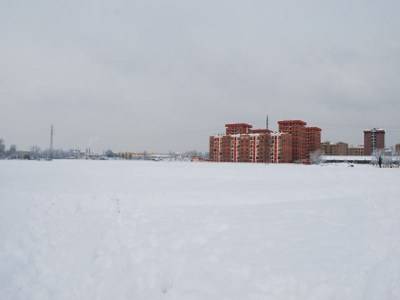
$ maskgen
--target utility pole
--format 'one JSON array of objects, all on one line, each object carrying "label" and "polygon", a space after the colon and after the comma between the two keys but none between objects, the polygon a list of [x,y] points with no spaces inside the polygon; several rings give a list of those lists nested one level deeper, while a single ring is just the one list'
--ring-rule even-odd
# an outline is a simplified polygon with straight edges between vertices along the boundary
[{"label": "utility pole", "polygon": [[54,127],[55,126],[51,125],[50,132],[50,141],[49,156],[49,160],[52,160],[53,158],[53,147],[54,131]]}]

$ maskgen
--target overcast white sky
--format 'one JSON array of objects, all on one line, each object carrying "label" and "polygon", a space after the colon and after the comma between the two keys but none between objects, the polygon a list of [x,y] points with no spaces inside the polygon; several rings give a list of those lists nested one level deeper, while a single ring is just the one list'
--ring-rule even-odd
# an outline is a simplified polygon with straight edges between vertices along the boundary
[{"label": "overcast white sky", "polygon": [[0,0],[0,135],[8,144],[15,143],[21,148],[29,148],[32,144],[47,148],[50,123],[56,127],[55,147],[91,147],[99,151],[104,149],[140,151],[159,151],[208,150],[208,136],[223,131],[225,122],[250,122],[257,126],[265,126],[265,114],[269,114],[271,127],[276,129],[276,121],[282,119],[302,119],[323,129],[323,140],[344,141],[354,144],[361,144],[363,128],[380,127],[387,129],[388,145],[400,142],[399,112],[400,108],[400,0],[350,0],[254,1],[124,0],[101,1],[69,0],[38,0],[32,1]]}]

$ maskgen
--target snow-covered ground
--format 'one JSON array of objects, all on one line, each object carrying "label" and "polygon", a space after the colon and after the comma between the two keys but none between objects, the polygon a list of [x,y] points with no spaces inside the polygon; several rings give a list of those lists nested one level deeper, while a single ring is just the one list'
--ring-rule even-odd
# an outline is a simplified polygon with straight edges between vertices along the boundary
[{"label": "snow-covered ground", "polygon": [[108,300],[131,299],[258,299],[289,300],[294,299],[381,300],[400,299],[400,169],[380,169],[368,166],[349,167],[345,165],[315,166],[113,161],[0,161],[0,299],[52,299],[104,299]]}]

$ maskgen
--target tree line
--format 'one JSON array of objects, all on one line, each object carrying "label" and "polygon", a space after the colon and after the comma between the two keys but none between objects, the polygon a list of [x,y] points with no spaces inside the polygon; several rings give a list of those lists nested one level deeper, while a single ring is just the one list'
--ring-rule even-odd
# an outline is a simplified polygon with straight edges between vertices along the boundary
[{"label": "tree line", "polygon": [[0,158],[13,157],[17,155],[17,149],[16,145],[13,144],[9,146],[8,150],[6,147],[5,140],[0,138]]}]

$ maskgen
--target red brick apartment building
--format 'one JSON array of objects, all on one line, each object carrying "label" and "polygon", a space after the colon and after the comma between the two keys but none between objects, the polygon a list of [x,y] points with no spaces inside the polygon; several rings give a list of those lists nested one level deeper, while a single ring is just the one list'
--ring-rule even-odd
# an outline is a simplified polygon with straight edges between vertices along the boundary
[{"label": "red brick apartment building", "polygon": [[377,151],[384,150],[385,146],[385,131],[386,130],[373,128],[374,129],[368,130],[364,130],[364,155],[372,155],[376,153]]},{"label": "red brick apartment building", "polygon": [[217,162],[258,162],[289,163],[294,161],[299,162],[308,162],[310,153],[320,148],[321,140],[321,129],[316,127],[307,127],[305,122],[298,120],[292,121],[279,121],[279,126],[280,132],[274,133],[267,129],[253,129],[252,125],[245,123],[241,123],[225,124],[226,130],[225,135],[210,136],[210,160]]},{"label": "red brick apartment building", "polygon": [[279,133],[272,133],[271,136],[270,158],[270,162],[275,163],[291,163],[292,161],[292,135],[287,133],[277,132]]},{"label": "red brick apartment building", "polygon": [[251,130],[252,126],[244,123],[240,123],[236,124],[226,124],[226,134],[219,136],[210,136],[210,161],[223,162],[269,162],[270,154],[270,135],[269,130],[263,129]]},{"label": "red brick apartment building", "polygon": [[292,158],[294,162],[308,162],[310,158],[310,153],[320,149],[321,147],[321,129],[317,127],[306,127],[307,123],[301,120],[287,120],[278,122],[279,128],[279,132],[288,133],[292,135]]},{"label": "red brick apartment building", "polygon": [[317,127],[306,127],[306,144],[307,154],[308,156],[312,153],[316,151],[321,149],[321,129]]},{"label": "red brick apartment building", "polygon": [[268,162],[269,148],[269,140],[267,135],[253,134],[242,134],[244,135],[216,136],[210,137],[210,160],[217,162]]}]

